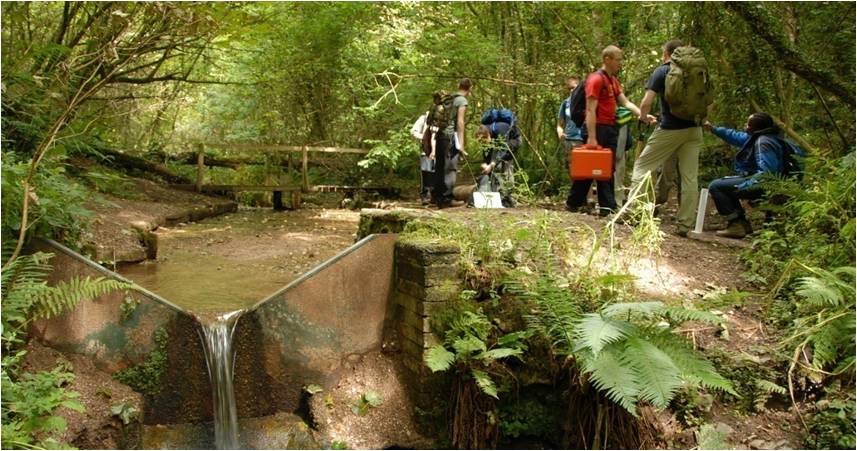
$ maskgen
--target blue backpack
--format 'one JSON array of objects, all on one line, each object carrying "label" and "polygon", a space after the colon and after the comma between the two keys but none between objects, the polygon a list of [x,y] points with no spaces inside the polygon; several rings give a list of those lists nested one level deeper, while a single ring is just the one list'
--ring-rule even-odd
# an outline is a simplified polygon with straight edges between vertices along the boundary
[{"label": "blue backpack", "polygon": [[493,128],[495,123],[500,122],[506,123],[510,125],[510,129],[514,128],[517,122],[515,113],[509,109],[505,108],[490,108],[484,112],[481,118],[481,124],[493,127],[492,128],[492,133],[496,133],[496,130]]}]

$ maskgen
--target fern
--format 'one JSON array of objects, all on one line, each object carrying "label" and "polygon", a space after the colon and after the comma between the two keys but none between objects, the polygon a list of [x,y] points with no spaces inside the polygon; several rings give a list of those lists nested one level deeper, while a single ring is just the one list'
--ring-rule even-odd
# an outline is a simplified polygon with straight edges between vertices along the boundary
[{"label": "fern", "polygon": [[627,346],[623,355],[622,362],[634,368],[640,387],[640,398],[648,401],[658,408],[663,408],[667,406],[672,398],[675,391],[681,384],[680,371],[669,355],[648,341],[638,337],[632,337],[627,340]]},{"label": "fern", "polygon": [[[611,344],[595,357],[588,355],[583,358],[583,371],[591,375],[594,386],[598,389],[605,392],[609,398],[624,408],[633,415],[637,417],[636,404],[639,388],[637,381],[637,376],[633,369],[620,360],[617,356],[617,346]],[[618,346],[618,354],[622,354],[623,350]]]},{"label": "fern", "polygon": [[596,313],[597,314],[586,314],[577,324],[575,330],[576,339],[579,344],[579,348],[588,348],[593,355],[597,356],[601,349],[606,345],[617,341],[629,335],[633,330],[632,325],[627,322],[610,319]]},{"label": "fern", "polygon": [[730,382],[717,373],[711,363],[698,355],[687,345],[686,340],[661,326],[663,317],[677,317],[683,320],[698,320],[706,317],[705,313],[679,308],[667,307],[659,302],[642,302],[615,304],[605,307],[600,314],[587,314],[576,325],[574,332],[576,339],[575,355],[583,373],[589,376],[597,389],[604,391],[609,398],[636,416],[636,404],[641,401],[646,401],[659,408],[665,408],[675,395],[677,389],[684,383],[722,391],[738,396]]},{"label": "fern", "polygon": [[448,351],[441,345],[434,345],[424,354],[424,360],[426,364],[433,372],[444,371],[448,370],[451,366],[455,359],[455,354]]}]

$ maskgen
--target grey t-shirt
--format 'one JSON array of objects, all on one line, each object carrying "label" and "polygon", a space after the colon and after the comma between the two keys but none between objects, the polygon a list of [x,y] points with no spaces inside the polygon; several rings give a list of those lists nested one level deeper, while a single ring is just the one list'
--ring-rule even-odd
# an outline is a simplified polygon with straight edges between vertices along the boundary
[{"label": "grey t-shirt", "polygon": [[458,111],[460,107],[466,107],[468,104],[466,97],[462,95],[456,95],[453,101],[453,106],[448,114],[450,114],[449,123],[448,127],[444,130],[446,134],[452,135],[456,131],[457,119]]}]

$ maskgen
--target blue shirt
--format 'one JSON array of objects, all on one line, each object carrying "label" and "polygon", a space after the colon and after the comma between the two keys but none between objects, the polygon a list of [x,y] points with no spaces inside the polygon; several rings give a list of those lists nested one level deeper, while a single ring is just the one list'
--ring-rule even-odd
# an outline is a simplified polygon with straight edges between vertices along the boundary
[{"label": "blue shirt", "polygon": [[670,69],[670,63],[668,62],[658,67],[651,75],[645,87],[648,90],[652,90],[658,94],[661,114],[660,119],[660,128],[667,130],[675,130],[695,127],[698,125],[693,121],[679,118],[671,114],[669,105],[664,98],[666,76]]},{"label": "blue shirt", "polygon": [[738,175],[752,177],[737,186],[739,190],[747,189],[758,183],[759,176],[764,173],[782,174],[784,169],[784,141],[776,135],[763,132],[754,135],[738,130],[722,127],[712,127],[712,132],[727,143],[739,149],[734,159],[733,168]]},{"label": "blue shirt", "polygon": [[580,128],[571,120],[570,101],[570,97],[567,98],[561,103],[560,108],[557,114],[557,119],[562,121],[565,125],[564,131],[566,137],[566,141],[582,141],[582,133]]}]

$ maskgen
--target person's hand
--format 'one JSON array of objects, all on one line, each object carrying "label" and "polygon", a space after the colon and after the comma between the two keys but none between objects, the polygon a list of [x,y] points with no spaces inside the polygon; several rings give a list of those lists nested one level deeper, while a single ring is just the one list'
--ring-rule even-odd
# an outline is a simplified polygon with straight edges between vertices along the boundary
[{"label": "person's hand", "polygon": [[647,114],[645,119],[644,122],[649,125],[655,124],[657,121],[657,117],[654,116],[650,114]]},{"label": "person's hand", "polygon": [[561,141],[566,139],[566,135],[564,131],[562,132],[560,132],[558,136],[559,136],[559,140],[561,140]]},{"label": "person's hand", "polygon": [[463,149],[461,149],[460,152],[461,156],[466,159],[470,155]]},{"label": "person's hand", "polygon": [[430,160],[434,161],[435,159],[435,151],[432,151],[428,157]]},{"label": "person's hand", "polygon": [[484,175],[490,174],[491,170],[490,164],[483,163],[482,162],[480,166],[482,170],[482,174],[486,174]]},{"label": "person's hand", "polygon": [[597,139],[593,136],[589,136],[586,144],[589,145],[597,146],[598,144]]},{"label": "person's hand", "polygon": [[703,125],[703,128],[707,131],[711,131],[712,129],[712,124],[707,120],[705,120],[702,125]]}]

